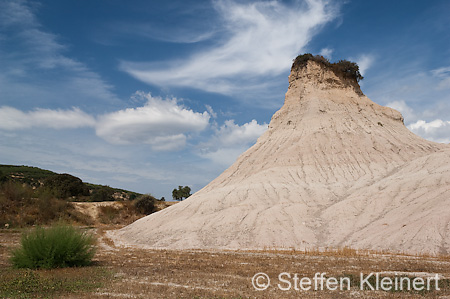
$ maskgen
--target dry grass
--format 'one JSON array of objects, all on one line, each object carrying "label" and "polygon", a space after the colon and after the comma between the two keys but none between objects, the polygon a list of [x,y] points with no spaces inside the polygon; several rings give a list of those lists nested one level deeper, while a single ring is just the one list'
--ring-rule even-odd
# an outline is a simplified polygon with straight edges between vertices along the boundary
[{"label": "dry grass", "polygon": [[131,223],[146,215],[139,213],[136,209],[133,202],[127,201],[122,201],[113,206],[114,205],[106,205],[98,207],[98,219],[101,224],[119,224],[126,225]]},{"label": "dry grass", "polygon": [[60,221],[85,225],[90,225],[94,223],[91,218],[77,211],[74,207],[72,203],[65,200],[56,198],[48,192],[40,191],[35,190],[28,186],[13,182],[8,182],[0,185],[0,227],[26,227],[34,225],[45,225]]},{"label": "dry grass", "polygon": [[[108,202],[81,202],[71,203],[76,206],[77,211],[93,220],[93,224],[98,227],[105,225],[127,225],[147,215],[138,211],[135,206],[135,201],[110,201]],[[156,201],[155,206],[158,211],[163,209],[176,203],[172,202],[166,202]]]},{"label": "dry grass", "polygon": [[[45,296],[49,288],[57,286],[51,296],[62,296],[70,298],[231,298],[374,298],[416,298],[450,296],[450,289],[448,285],[450,274],[450,262],[448,257],[436,257],[384,254],[368,251],[358,251],[348,248],[333,250],[298,252],[292,250],[280,251],[199,251],[191,250],[183,251],[127,249],[114,247],[113,243],[104,236],[104,228],[97,230],[99,250],[95,258],[95,265],[91,267],[69,269],[58,269],[50,271],[34,271],[36,279],[30,281],[41,287],[31,297]],[[440,291],[422,292],[395,292],[360,290],[357,283],[360,273],[382,272],[388,273],[397,272],[415,277],[427,273],[438,273],[442,277]],[[327,277],[351,277],[353,288],[349,291],[282,291],[277,288],[278,276],[281,272],[296,273],[301,277],[314,277],[315,273],[327,272]],[[12,269],[8,261],[9,250],[18,244],[21,230],[10,231],[1,229],[0,235],[0,281],[2,287],[13,280],[30,274]],[[250,280],[257,272],[266,272],[271,279],[271,285],[266,291],[255,291]],[[91,276],[96,278],[90,281],[83,278]]]}]

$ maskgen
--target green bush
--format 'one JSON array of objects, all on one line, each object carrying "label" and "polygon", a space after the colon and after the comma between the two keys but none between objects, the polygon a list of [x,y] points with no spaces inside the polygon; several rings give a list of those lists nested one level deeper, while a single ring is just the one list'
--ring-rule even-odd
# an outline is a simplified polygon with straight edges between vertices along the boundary
[{"label": "green bush", "polygon": [[22,246],[12,252],[11,261],[14,267],[19,268],[43,269],[83,266],[89,265],[95,253],[95,240],[93,236],[71,226],[58,225],[53,227],[45,229],[40,227],[36,228],[30,232],[22,234],[21,245]]},{"label": "green bush", "polygon": [[310,53],[306,53],[306,54],[299,55],[295,58],[293,63],[292,68],[300,67],[301,68],[307,65],[307,62],[311,60],[322,64],[325,66],[331,66],[331,65],[330,61],[326,58],[320,55],[315,55],[315,56]]},{"label": "green bush", "polygon": [[156,199],[152,196],[148,194],[144,194],[139,197],[135,200],[135,207],[137,211],[137,212],[148,215],[156,211],[155,202]]},{"label": "green bush", "polygon": [[358,67],[357,63],[346,60],[339,60],[337,63],[333,63],[332,65],[336,72],[342,74],[345,78],[349,78],[356,79],[358,83],[360,80],[364,79],[359,70],[359,65]]}]

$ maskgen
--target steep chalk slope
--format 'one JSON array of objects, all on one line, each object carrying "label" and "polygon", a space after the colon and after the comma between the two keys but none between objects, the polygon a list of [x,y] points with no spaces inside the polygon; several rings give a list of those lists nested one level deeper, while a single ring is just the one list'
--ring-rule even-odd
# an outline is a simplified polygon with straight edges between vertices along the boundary
[{"label": "steep chalk slope", "polygon": [[[443,216],[437,220],[429,221],[450,211],[446,202],[449,197],[448,183],[450,159],[449,146],[430,142],[413,134],[404,126],[401,114],[393,109],[378,105],[362,94],[356,82],[341,78],[328,68],[314,61],[308,61],[305,67],[293,67],[289,80],[289,87],[283,107],[272,118],[268,131],[259,138],[256,144],[240,156],[233,165],[207,186],[180,204],[144,218],[110,235],[119,244],[159,248],[261,249],[266,248],[295,248],[299,249],[348,245],[361,248],[387,248],[397,250],[444,252],[450,248],[447,238],[448,219]],[[425,242],[427,233],[431,233],[433,242]]]}]

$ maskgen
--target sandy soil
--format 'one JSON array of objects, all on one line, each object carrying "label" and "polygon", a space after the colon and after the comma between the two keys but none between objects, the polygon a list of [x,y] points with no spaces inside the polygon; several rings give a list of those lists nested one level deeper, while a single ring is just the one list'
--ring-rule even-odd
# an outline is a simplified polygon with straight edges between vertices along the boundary
[{"label": "sandy soil", "polygon": [[[103,287],[88,292],[61,294],[56,297],[75,298],[287,298],[421,298],[427,297],[446,298],[450,295],[450,259],[446,257],[409,256],[374,253],[365,251],[357,252],[348,249],[337,252],[315,252],[303,253],[292,251],[233,251],[181,250],[145,250],[134,248],[116,248],[101,230],[94,230],[99,237],[99,248],[95,258],[96,264],[91,268],[106,268],[112,275],[104,281]],[[358,279],[362,272],[365,276],[371,273],[378,273],[383,277],[392,277],[408,276],[412,278],[439,275],[440,291],[434,290],[427,292],[401,291],[397,292],[365,289],[361,290]],[[326,272],[326,277],[348,277],[353,279],[349,290],[321,290],[297,291],[293,289],[285,291],[279,289],[277,284],[287,285],[278,279],[279,274],[284,272],[312,279],[316,273]],[[7,260],[10,248],[17,245],[20,233],[0,229],[0,272],[10,271],[10,266]],[[252,284],[252,277],[259,272],[265,272],[271,280],[270,285],[266,290],[256,291]],[[46,273],[47,276],[58,275],[67,270],[57,269]],[[80,272],[89,274],[89,269],[71,269],[76,276]]]},{"label": "sandy soil", "polygon": [[91,217],[94,221],[98,222],[99,213],[99,209],[98,208],[102,206],[109,206],[117,208],[121,208],[121,203],[116,201],[110,201],[106,202],[72,202],[72,203],[76,209],[77,210],[82,213]]}]

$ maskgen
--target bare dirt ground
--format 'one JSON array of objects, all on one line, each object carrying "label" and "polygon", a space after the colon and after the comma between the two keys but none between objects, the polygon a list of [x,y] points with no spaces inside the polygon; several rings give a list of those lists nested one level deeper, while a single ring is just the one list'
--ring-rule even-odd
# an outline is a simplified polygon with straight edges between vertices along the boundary
[{"label": "bare dirt ground", "polygon": [[[98,222],[99,211],[99,207],[104,206],[109,206],[117,208],[119,208],[123,205],[121,201],[106,201],[104,202],[72,202],[72,203],[78,211],[89,216],[97,222]],[[179,202],[162,202],[158,201],[156,204],[157,209],[160,210],[178,203]]]},{"label": "bare dirt ground", "polygon": [[121,202],[115,201],[107,201],[103,202],[72,202],[72,203],[76,209],[77,210],[82,213],[89,216],[97,222],[98,222],[99,211],[99,207],[104,206],[119,207],[121,206]]},{"label": "bare dirt ground", "polygon": [[[301,298],[425,298],[450,298],[450,257],[424,257],[382,254],[376,254],[365,252],[358,253],[353,250],[347,249],[336,252],[311,252],[307,253],[288,251],[284,252],[268,251],[213,251],[149,250],[114,247],[111,241],[105,237],[104,228],[92,229],[98,236],[98,249],[94,266],[69,270],[60,269],[53,270],[45,275],[61,275],[60,271],[76,276],[98,273],[99,267],[111,274],[98,279],[102,286],[86,292],[79,290],[75,292],[57,293],[52,297],[81,298]],[[362,273],[366,275],[373,272],[382,272],[382,277],[393,277],[398,276],[423,277],[438,274],[440,290],[435,290],[434,284],[430,291],[394,291],[370,290],[367,284],[365,290],[361,290],[359,278]],[[300,278],[305,277],[313,279],[316,273],[326,273],[324,277],[349,277],[351,284],[350,290],[316,290],[302,291],[294,290],[294,279],[287,279],[292,283],[292,289],[288,291],[279,290],[278,284],[286,289],[288,283],[278,280],[278,275],[284,272],[290,273],[292,278],[296,273]],[[5,273],[12,271],[8,259],[10,249],[18,244],[20,239],[20,231],[0,230],[0,272]],[[256,291],[252,284],[252,277],[259,272],[265,272],[272,281],[266,290]],[[39,294],[35,296],[22,298],[36,298]],[[260,279],[259,284],[266,283]],[[376,283],[371,279],[372,286]],[[43,270],[34,270],[38,273]]]},{"label": "bare dirt ground", "polygon": [[[129,224],[135,221],[141,217],[146,216],[139,213],[135,210],[130,208],[130,206],[133,206],[133,203],[128,201],[106,201],[102,202],[71,202],[77,211],[85,215],[92,220],[92,224],[96,226],[100,226],[105,224],[117,224],[124,225]],[[155,204],[156,209],[159,211],[166,208],[179,202],[165,201],[156,201]],[[105,211],[101,209],[105,207],[114,208],[108,212],[116,212],[116,213],[105,215]]]}]

